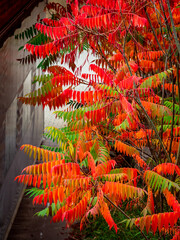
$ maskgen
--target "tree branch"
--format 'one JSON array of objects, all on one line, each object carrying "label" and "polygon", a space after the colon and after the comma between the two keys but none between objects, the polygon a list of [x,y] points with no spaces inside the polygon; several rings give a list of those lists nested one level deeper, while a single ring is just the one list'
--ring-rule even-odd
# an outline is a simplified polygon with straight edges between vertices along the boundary
[{"label": "tree branch", "polygon": [[[125,216],[129,219],[131,218],[121,209],[121,208],[116,205],[105,195],[104,194],[104,198],[110,203],[119,211]],[[147,240],[148,240],[146,236],[145,235],[137,225],[134,226],[141,232],[141,233],[143,237]]]},{"label": "tree branch", "polygon": [[177,48],[179,55],[180,53],[180,44],[178,39],[177,34],[174,23],[172,15],[172,13],[169,0],[166,0],[167,5],[168,7],[169,15],[173,31],[174,38]]}]

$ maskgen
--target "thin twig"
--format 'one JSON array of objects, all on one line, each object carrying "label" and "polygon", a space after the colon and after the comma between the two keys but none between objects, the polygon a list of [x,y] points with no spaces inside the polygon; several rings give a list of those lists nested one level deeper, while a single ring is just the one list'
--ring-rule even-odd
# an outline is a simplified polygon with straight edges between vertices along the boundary
[{"label": "thin twig", "polygon": [[109,67],[113,72],[115,75],[116,73],[116,71],[107,59],[103,53],[99,45],[98,41],[97,40],[97,44],[99,51],[100,54],[105,61]]},{"label": "thin twig", "polygon": [[172,92],[173,106],[173,113],[171,127],[171,137],[169,151],[169,157],[171,155],[171,151],[173,138],[173,134],[174,122],[175,109],[174,108],[175,104],[174,91],[174,80],[171,74],[172,84]]},{"label": "thin twig", "polygon": [[176,165],[178,165],[179,167],[180,159],[180,140],[179,142],[178,153],[177,154]]},{"label": "thin twig", "polygon": [[179,42],[176,30],[174,23],[173,16],[172,18],[172,13],[169,0],[166,0],[166,1],[168,8],[169,15],[172,27],[174,38],[177,48],[179,55],[180,53],[180,42]]},{"label": "thin twig", "polygon": [[[164,105],[164,101],[165,87],[165,79],[163,76],[163,80],[162,93],[162,105]],[[162,117],[161,126],[160,132],[160,136],[163,142],[163,125],[164,117]],[[164,68],[165,72],[167,69],[167,56],[166,54],[165,65],[165,70]],[[160,157],[161,151],[161,145],[160,147],[158,156]]]},{"label": "thin twig", "polygon": [[147,113],[141,102],[141,101],[138,100],[140,99],[136,99],[136,101],[143,111],[148,122],[155,132],[156,135],[162,147],[169,162],[171,162],[170,158],[166,149],[161,139],[155,126],[153,122]]},{"label": "thin twig", "polygon": [[[178,98],[179,110],[180,108],[180,81],[179,70],[179,66],[177,63],[177,74],[176,78],[178,86]],[[179,62],[179,53],[177,57],[178,59]]]},{"label": "thin twig", "polygon": [[151,22],[150,18],[147,12],[146,7],[144,8],[145,10],[145,12],[149,23],[152,30],[154,36],[159,47],[162,52],[164,52],[160,44],[154,29]]}]

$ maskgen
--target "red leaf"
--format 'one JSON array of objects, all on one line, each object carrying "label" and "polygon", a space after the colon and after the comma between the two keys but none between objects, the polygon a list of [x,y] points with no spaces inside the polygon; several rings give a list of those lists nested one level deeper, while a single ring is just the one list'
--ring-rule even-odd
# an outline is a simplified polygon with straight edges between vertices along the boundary
[{"label": "red leaf", "polygon": [[158,221],[158,217],[155,213],[155,215],[153,215],[151,219],[152,221],[152,229],[155,236],[156,229],[157,231]]},{"label": "red leaf", "polygon": [[149,233],[149,231],[151,224],[151,216],[147,216],[145,219],[146,223],[145,221],[146,229],[147,233]]},{"label": "red leaf", "polygon": [[52,204],[53,195],[51,189],[49,192],[49,202],[51,206]]},{"label": "red leaf", "polygon": [[46,192],[44,195],[44,206],[48,205],[47,204],[48,193]]}]

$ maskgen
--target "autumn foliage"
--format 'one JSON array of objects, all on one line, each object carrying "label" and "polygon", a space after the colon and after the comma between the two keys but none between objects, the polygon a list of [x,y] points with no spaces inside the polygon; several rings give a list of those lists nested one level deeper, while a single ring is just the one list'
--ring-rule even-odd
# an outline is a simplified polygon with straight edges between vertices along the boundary
[{"label": "autumn foliage", "polygon": [[[35,76],[34,84],[39,84],[39,88],[23,97],[18,99],[26,104],[47,106],[55,111],[56,117],[61,118],[67,122],[67,127],[62,128],[48,127],[45,132],[45,136],[57,142],[57,148],[45,146],[41,148],[29,145],[23,145],[21,149],[29,155],[34,157],[39,163],[26,167],[21,175],[17,176],[16,180],[29,186],[33,186],[34,204],[43,204],[47,211],[51,208],[53,222],[66,220],[68,226],[79,220],[81,230],[88,222],[88,217],[101,214],[109,226],[117,232],[120,226],[115,223],[111,215],[112,207],[125,215],[122,203],[128,205],[135,200],[142,211],[141,216],[127,217],[126,226],[135,225],[144,237],[151,231],[155,235],[157,231],[159,236],[168,235],[174,240],[180,238],[180,230],[178,226],[180,214],[180,205],[178,201],[180,186],[180,123],[180,78],[179,63],[180,45],[179,41],[180,31],[180,6],[178,1],[161,0],[157,1],[92,0],[82,1],[67,1],[67,9],[63,8],[60,4],[50,3],[46,7],[52,14],[51,18],[41,19],[34,27],[37,32],[36,36],[30,39],[24,46],[24,50],[28,51],[32,62],[38,59],[42,60],[39,66],[45,73],[40,76]],[[97,58],[89,66],[89,73],[83,73],[82,68],[87,61],[89,54],[93,54]],[[85,50],[88,54],[84,62],[80,67],[76,67],[76,60]],[[86,91],[80,90],[75,87],[82,84],[87,85]],[[18,60],[22,63],[28,62],[28,58]],[[67,109],[62,112],[59,108],[67,105]]]}]

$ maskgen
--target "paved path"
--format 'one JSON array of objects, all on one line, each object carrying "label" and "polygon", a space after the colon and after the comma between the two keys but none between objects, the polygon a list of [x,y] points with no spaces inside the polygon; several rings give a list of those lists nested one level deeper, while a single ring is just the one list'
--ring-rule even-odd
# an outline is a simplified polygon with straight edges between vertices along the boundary
[{"label": "paved path", "polygon": [[49,217],[43,217],[43,218],[35,216],[33,215],[38,211],[43,210],[42,206],[33,206],[32,202],[32,198],[30,199],[26,196],[24,196],[21,203],[17,214],[8,237],[8,240],[37,240],[41,239],[46,240],[69,240],[73,239],[70,235],[71,230],[70,229],[66,229],[65,224],[64,222],[56,223],[50,223],[51,218]]}]

